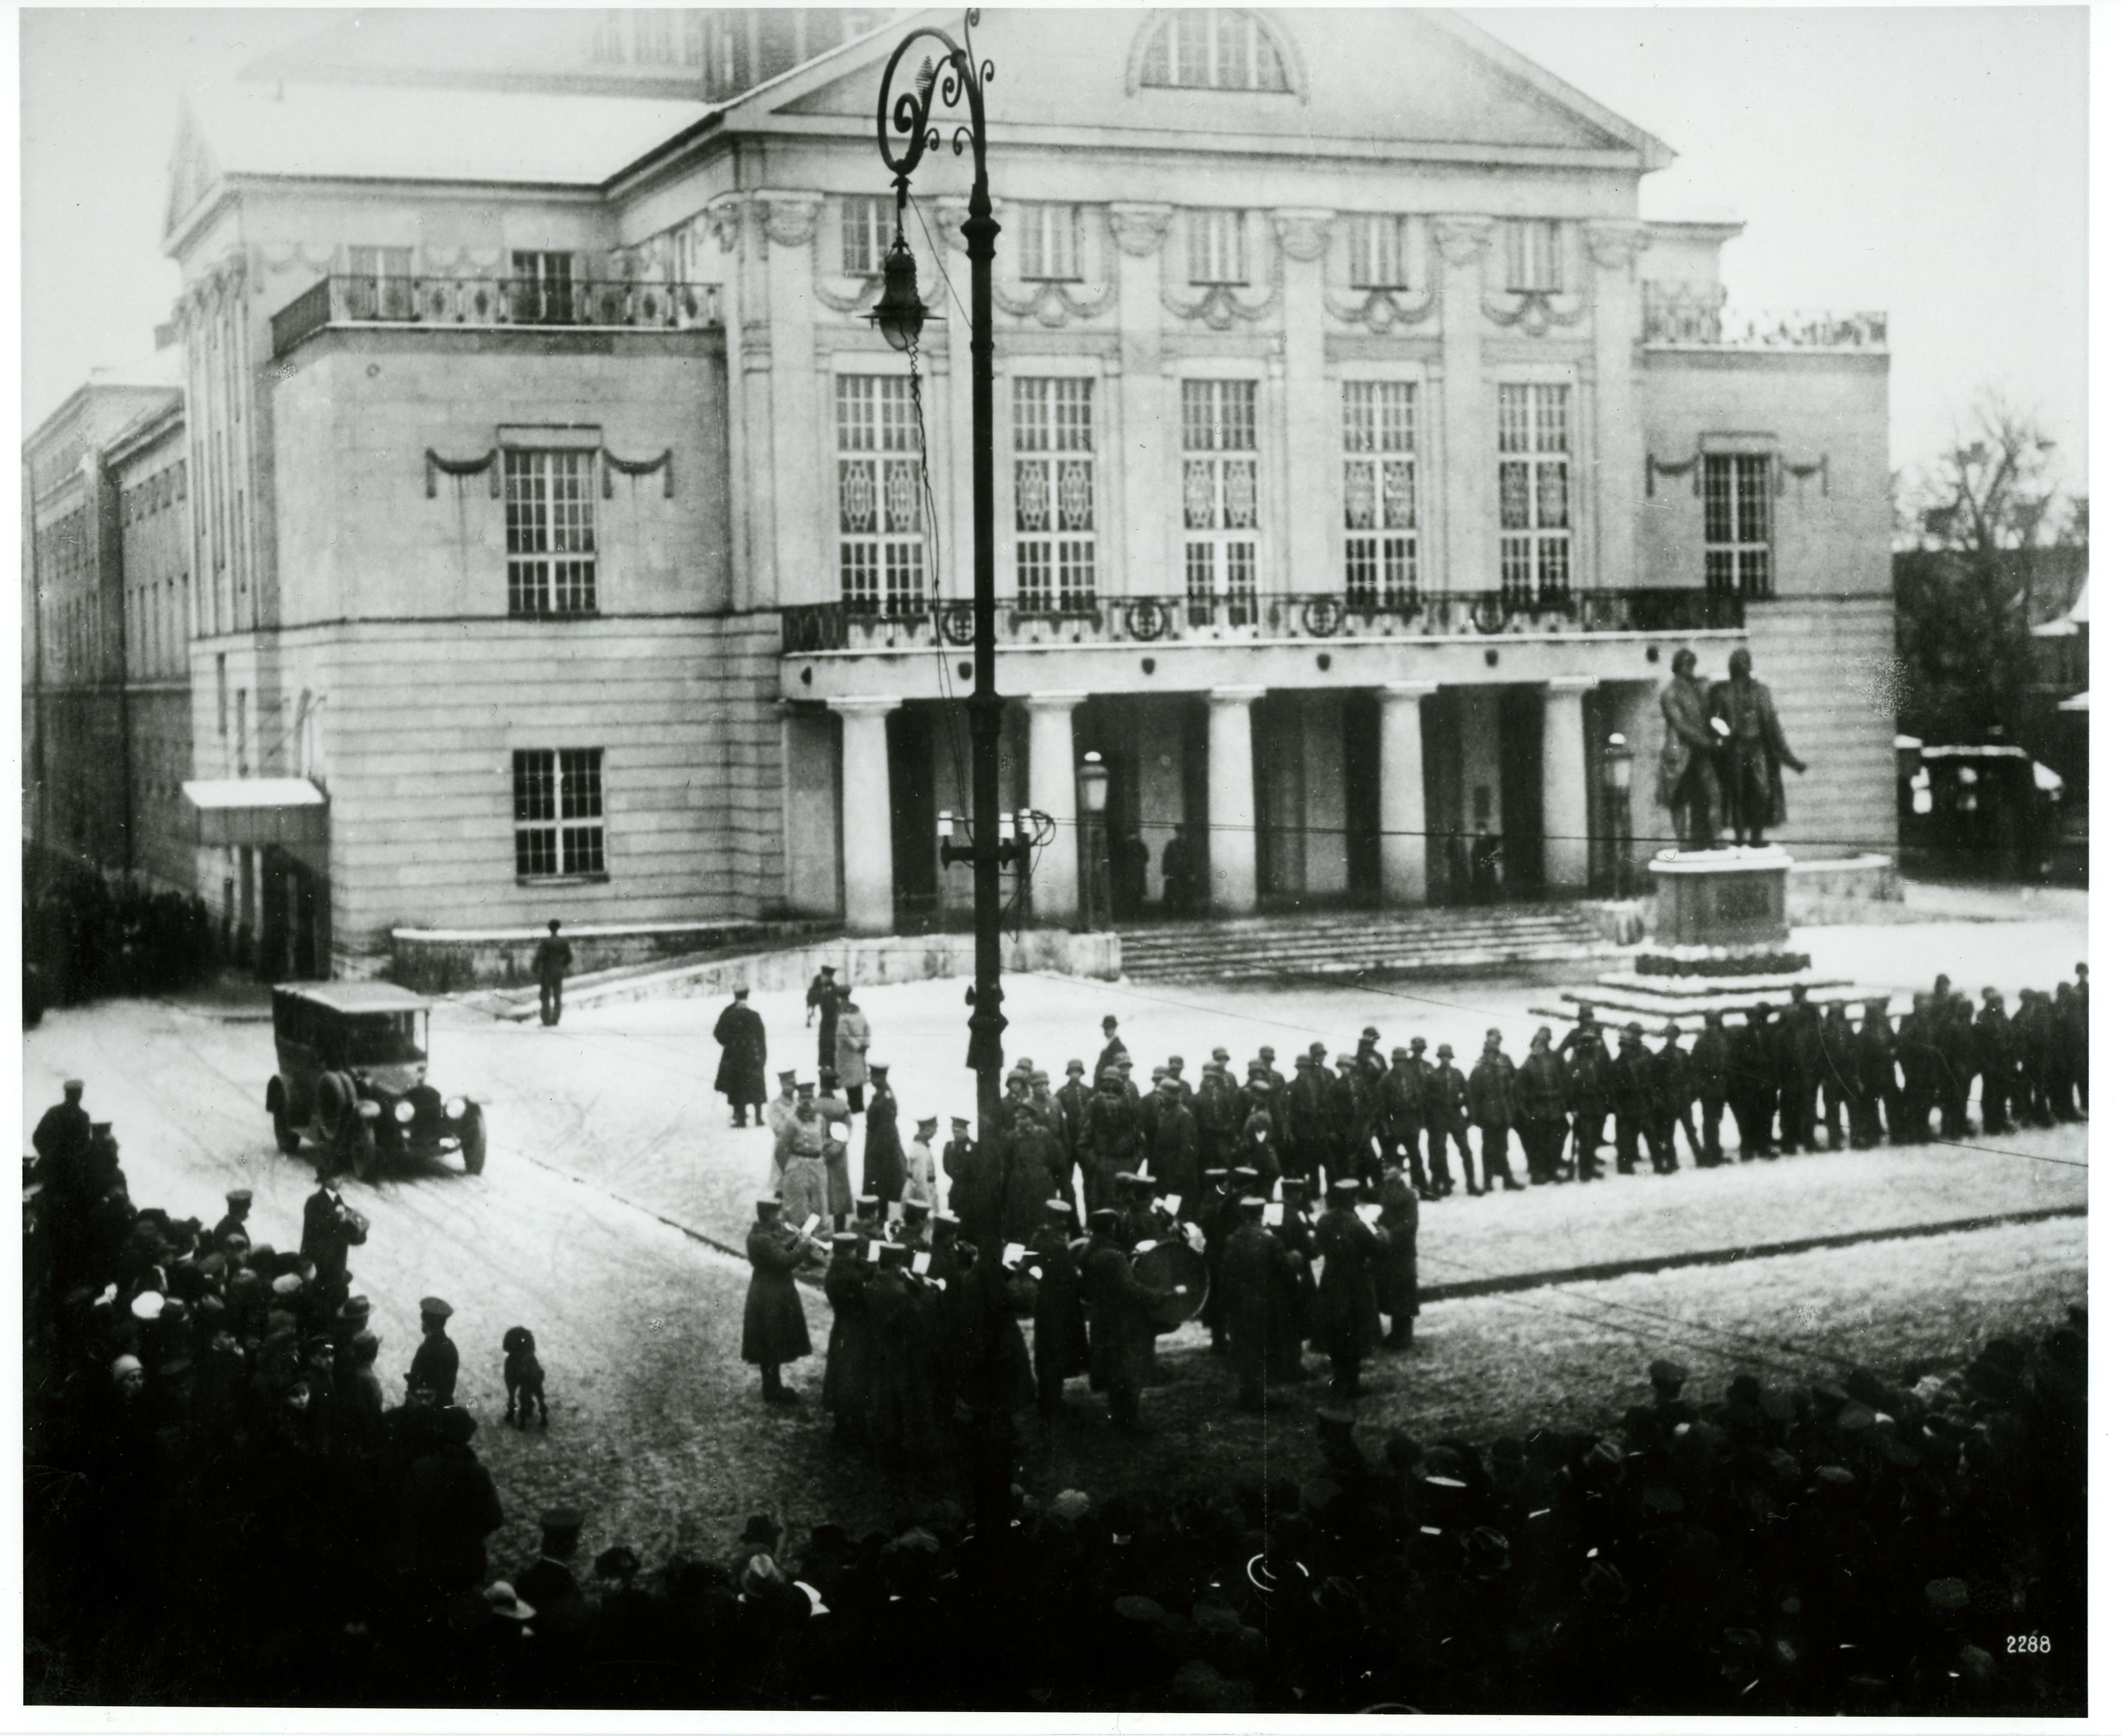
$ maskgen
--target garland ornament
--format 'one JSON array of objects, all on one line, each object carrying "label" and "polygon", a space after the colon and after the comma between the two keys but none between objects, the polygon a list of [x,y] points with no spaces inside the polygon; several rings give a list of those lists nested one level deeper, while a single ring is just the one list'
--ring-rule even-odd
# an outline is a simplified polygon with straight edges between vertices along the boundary
[{"label": "garland ornament", "polygon": [[453,460],[445,458],[431,448],[425,450],[426,494],[430,500],[437,497],[436,475],[438,472],[459,478],[487,472],[490,478],[490,497],[499,499],[501,492],[501,474],[497,463],[498,448],[490,449],[486,454],[474,460]]},{"label": "garland ornament", "polygon": [[634,478],[661,471],[663,478],[663,496],[666,500],[674,497],[674,473],[672,449],[667,447],[654,459],[641,460],[624,460],[606,449],[602,449],[602,497],[608,501],[613,495],[613,474],[614,471]]}]

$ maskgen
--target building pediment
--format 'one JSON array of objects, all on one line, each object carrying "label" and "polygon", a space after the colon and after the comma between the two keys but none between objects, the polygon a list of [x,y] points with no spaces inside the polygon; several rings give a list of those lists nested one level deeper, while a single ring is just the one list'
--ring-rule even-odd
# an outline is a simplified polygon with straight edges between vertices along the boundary
[{"label": "building pediment", "polygon": [[221,178],[221,171],[192,102],[187,98],[181,110],[178,134],[171,160],[163,231],[165,237],[173,235]]},{"label": "building pediment", "polygon": [[[996,137],[1126,142],[1130,134],[1167,150],[1177,136],[1303,138],[1309,149],[1336,140],[1359,152],[1516,154],[1633,159],[1645,171],[1671,161],[1670,148],[1475,26],[1449,13],[1393,8],[1121,12],[1057,9],[990,10],[976,31],[976,52],[996,66],[988,114]],[[902,32],[895,29],[850,44],[732,105],[723,123],[727,132],[874,128],[880,71]],[[915,18],[958,34],[963,15],[937,12]]]}]

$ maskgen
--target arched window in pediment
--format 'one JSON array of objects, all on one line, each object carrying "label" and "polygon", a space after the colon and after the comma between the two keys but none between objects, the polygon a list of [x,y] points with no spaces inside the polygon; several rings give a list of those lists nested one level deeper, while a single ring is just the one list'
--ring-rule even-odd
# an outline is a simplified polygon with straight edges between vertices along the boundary
[{"label": "arched window in pediment", "polygon": [[1232,8],[1206,7],[1165,12],[1152,19],[1138,40],[1129,82],[1130,91],[1143,88],[1201,89],[1302,94],[1302,74],[1291,44],[1281,31],[1259,13]]}]

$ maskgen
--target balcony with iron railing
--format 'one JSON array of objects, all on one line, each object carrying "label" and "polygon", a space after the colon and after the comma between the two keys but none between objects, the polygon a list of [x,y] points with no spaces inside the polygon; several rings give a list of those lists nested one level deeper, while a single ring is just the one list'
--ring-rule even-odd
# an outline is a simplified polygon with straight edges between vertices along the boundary
[{"label": "balcony with iron railing", "polygon": [[[1744,628],[1745,598],[1696,588],[1647,587],[1636,589],[1469,593],[1424,592],[1378,600],[1330,592],[1232,597],[1134,595],[1096,599],[1064,610],[1026,609],[1000,603],[995,612],[998,645],[1011,649],[1096,645],[1151,649],[1161,645],[1280,644],[1387,639],[1442,640],[1630,633],[1674,633]],[[965,649],[973,642],[975,616],[971,600],[908,599],[883,605],[834,602],[782,608],[783,655]]]},{"label": "balcony with iron railing", "polygon": [[513,278],[360,277],[338,275],[322,278],[272,317],[274,355],[283,355],[321,329],[340,325],[436,329],[580,329],[677,332],[716,327],[721,320],[718,285],[636,281]]},{"label": "balcony with iron railing", "polygon": [[1731,310],[1725,306],[1726,292],[1720,285],[1647,280],[1643,286],[1643,341],[1648,348],[1706,348],[1765,351],[1827,351],[1885,352],[1888,348],[1887,315],[1881,311],[1841,312]]}]

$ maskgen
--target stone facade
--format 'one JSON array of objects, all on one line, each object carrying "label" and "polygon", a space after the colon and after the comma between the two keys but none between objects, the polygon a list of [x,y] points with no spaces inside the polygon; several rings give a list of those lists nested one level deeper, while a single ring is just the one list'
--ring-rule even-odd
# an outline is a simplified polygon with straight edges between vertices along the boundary
[{"label": "stone facade", "polygon": [[[1615,846],[1599,768],[1613,733],[1634,745],[1633,847],[1655,844],[1656,688],[1682,645],[1712,674],[1749,642],[1812,773],[1792,782],[1790,841],[1800,849],[1877,838],[1890,822],[1891,726],[1850,675],[1891,653],[1882,318],[1748,320],[1724,309],[1717,259],[1737,225],[1644,223],[1637,189],[1670,150],[1466,22],[1439,12],[991,12],[975,49],[995,60],[997,544],[1005,804],[1051,819],[1028,915],[1078,919],[1076,768],[1094,749],[1113,774],[1103,850],[1123,916],[1157,908],[1166,861],[1201,909],[1585,889]],[[919,174],[905,223],[931,315],[917,383],[867,323],[893,219],[874,138],[879,75],[896,35],[859,35],[867,15],[806,14],[799,65],[746,89],[734,44],[760,69],[787,44],[763,12],[711,39],[690,115],[669,78],[627,100],[608,60],[482,74],[416,50],[422,25],[400,19],[360,50],[416,149],[378,147],[317,54],[273,68],[302,131],[300,172],[259,142],[286,115],[203,104],[188,114],[173,169],[166,245],[183,270],[196,600],[189,669],[197,775],[307,777],[330,797],[329,840],[307,864],[335,968],[380,968],[392,930],[826,917],[862,933],[958,919],[970,879],[937,861],[935,811],[963,810],[972,488],[964,160],[939,152]],[[418,152],[470,100],[449,84],[478,84],[487,143],[585,142],[534,184]],[[597,753],[596,815],[524,816],[524,754]],[[510,531],[557,535],[562,495],[594,518],[594,602],[562,548],[510,548]],[[538,608],[520,608],[526,553],[539,555]]]}]

